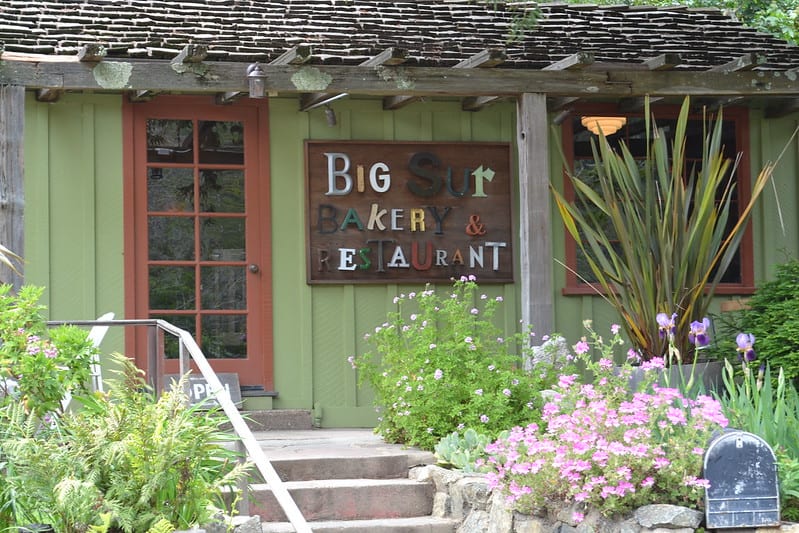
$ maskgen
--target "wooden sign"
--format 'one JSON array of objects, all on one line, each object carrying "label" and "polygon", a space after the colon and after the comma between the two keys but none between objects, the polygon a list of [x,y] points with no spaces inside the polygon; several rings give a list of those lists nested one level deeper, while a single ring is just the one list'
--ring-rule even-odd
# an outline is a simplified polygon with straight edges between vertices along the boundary
[{"label": "wooden sign", "polygon": [[377,142],[306,141],[307,217],[308,252],[307,263],[307,283],[389,283],[449,281],[462,276],[474,275],[478,282],[513,282],[512,200],[510,144],[505,143]]},{"label": "wooden sign", "polygon": [[[219,406],[218,402],[214,399],[210,386],[205,378],[200,375],[190,374],[186,386],[186,393],[192,405],[208,403],[208,406]],[[233,403],[240,407],[242,400],[238,374],[234,373],[218,373],[217,377],[222,385],[228,393]],[[179,374],[165,374],[164,379],[165,386],[172,387],[178,383],[180,379]]]}]

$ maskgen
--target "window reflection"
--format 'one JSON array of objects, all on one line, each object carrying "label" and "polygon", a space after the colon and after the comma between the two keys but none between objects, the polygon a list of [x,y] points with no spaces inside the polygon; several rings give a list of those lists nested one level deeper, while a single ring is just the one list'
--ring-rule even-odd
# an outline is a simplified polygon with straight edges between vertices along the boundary
[{"label": "window reflection", "polygon": [[191,163],[193,159],[193,124],[191,120],[158,119],[149,119],[146,126],[147,134],[147,162],[156,162]]},{"label": "window reflection", "polygon": [[244,195],[244,175],[242,170],[200,170],[200,208],[202,212],[225,213],[243,213],[245,208]]},{"label": "window reflection", "polygon": [[149,272],[150,285],[149,290],[149,305],[150,309],[173,310],[191,310],[196,307],[195,284],[195,267],[151,266]]},{"label": "window reflection", "polygon": [[194,251],[194,218],[190,217],[164,216],[150,216],[148,222],[149,260],[193,260],[195,256]]},{"label": "window reflection", "polygon": [[247,338],[246,327],[246,315],[202,315],[202,333],[201,346],[204,354],[210,358],[246,358],[246,342]]},{"label": "window reflection", "polygon": [[243,153],[243,128],[241,122],[213,121],[199,121],[198,125],[200,153],[199,158],[200,163],[226,164],[243,164],[244,160]]},{"label": "window reflection", "polygon": [[202,309],[207,310],[240,309],[246,309],[246,274],[244,266],[212,266],[201,268],[201,295]]},{"label": "window reflection", "polygon": [[201,232],[200,236],[201,256],[202,260],[221,261],[245,261],[246,257],[245,250],[245,218],[228,218],[214,217],[214,218],[201,218]]},{"label": "window reflection", "polygon": [[189,212],[194,210],[194,177],[192,168],[162,168],[157,167],[148,169],[149,177],[147,184],[148,194],[148,211],[177,212]]}]

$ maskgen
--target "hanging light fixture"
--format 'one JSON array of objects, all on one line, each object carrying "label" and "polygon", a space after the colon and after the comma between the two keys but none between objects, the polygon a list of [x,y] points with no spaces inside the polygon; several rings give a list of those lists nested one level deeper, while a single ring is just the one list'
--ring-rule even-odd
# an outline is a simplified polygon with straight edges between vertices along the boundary
[{"label": "hanging light fixture", "polygon": [[249,98],[264,98],[266,91],[266,84],[265,84],[267,76],[259,63],[255,63],[248,66],[247,71],[247,75],[249,90]]},{"label": "hanging light fixture", "polygon": [[612,135],[625,125],[627,121],[626,117],[598,116],[583,116],[581,119],[581,124],[595,135],[599,135],[600,132],[606,136]]}]

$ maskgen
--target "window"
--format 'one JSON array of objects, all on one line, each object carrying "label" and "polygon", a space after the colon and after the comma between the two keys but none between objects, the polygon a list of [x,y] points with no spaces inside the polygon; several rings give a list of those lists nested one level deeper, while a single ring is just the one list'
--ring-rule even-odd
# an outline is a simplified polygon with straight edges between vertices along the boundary
[{"label": "window", "polygon": [[[620,114],[614,108],[598,106],[574,108],[569,119],[563,123],[562,136],[566,158],[574,173],[587,183],[595,173],[590,139],[596,136],[582,124],[582,117],[594,115],[620,116],[626,118],[626,123],[616,132],[607,136],[611,146],[617,149],[622,141],[627,145],[634,157],[646,157],[646,136],[643,113]],[[736,109],[723,110],[722,138],[726,156],[734,160],[738,153],[742,154],[736,173],[731,178],[737,181],[728,226],[736,223],[731,213],[737,213],[749,201],[750,183],[748,152],[748,126],[747,109]],[[754,289],[751,228],[747,228],[735,257],[716,290],[716,294],[750,294]],[[594,277],[574,240],[566,233],[566,246],[567,276],[564,294],[586,294],[595,293],[595,288],[590,284]],[[701,114],[691,117],[686,134],[686,148],[687,168],[701,161],[705,121]],[[657,125],[668,135],[673,135],[679,109],[672,107],[652,108]],[[574,192],[568,179],[564,175],[566,199],[574,200]]]}]

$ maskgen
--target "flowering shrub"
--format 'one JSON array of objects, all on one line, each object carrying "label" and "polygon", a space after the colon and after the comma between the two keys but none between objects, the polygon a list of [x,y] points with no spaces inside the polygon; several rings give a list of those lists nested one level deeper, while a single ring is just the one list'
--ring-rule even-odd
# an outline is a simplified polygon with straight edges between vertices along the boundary
[{"label": "flowering shrub", "polygon": [[452,290],[438,293],[428,286],[421,292],[404,295],[394,298],[399,310],[390,314],[387,321],[366,337],[375,350],[356,358],[350,356],[350,362],[359,372],[359,380],[368,382],[374,390],[381,416],[377,429],[387,441],[404,443],[430,449],[442,438],[457,430],[468,428],[496,437],[501,430],[540,419],[541,397],[538,391],[549,388],[557,375],[547,370],[547,365],[537,366],[535,374],[523,371],[521,354],[529,343],[529,333],[506,339],[491,319],[502,301],[501,297],[491,298],[479,293],[476,281],[464,277],[454,283]]},{"label": "flowering shrub", "polygon": [[[513,428],[507,439],[500,439],[485,448],[496,471],[488,475],[492,486],[500,488],[517,509],[524,511],[575,501],[594,507],[605,515],[620,514],[647,503],[668,503],[701,507],[707,481],[700,478],[704,450],[713,432],[728,425],[718,401],[702,394],[693,399],[685,397],[676,389],[656,385],[654,374],[646,379],[636,392],[630,393],[628,385],[630,367],[614,372],[612,347],[623,343],[616,332],[607,344],[586,323],[592,336],[574,346],[575,355],[593,375],[593,383],[580,384],[577,375],[562,374],[559,378],[542,413],[543,429],[536,424]],[[643,364],[642,368],[663,368],[664,359],[655,358]],[[595,362],[588,356],[590,344],[602,356]]]},{"label": "flowering shrub", "polygon": [[87,332],[76,327],[64,326],[48,330],[41,313],[44,308],[38,303],[44,288],[24,285],[16,296],[11,293],[11,285],[1,285],[0,290],[0,396],[0,405],[13,401],[21,401],[29,411],[39,416],[59,409],[61,400],[67,390],[82,388],[90,376],[90,365],[95,349],[87,337]]}]

